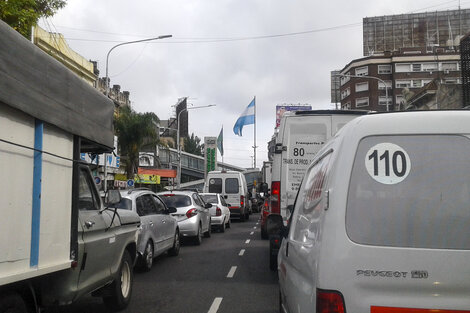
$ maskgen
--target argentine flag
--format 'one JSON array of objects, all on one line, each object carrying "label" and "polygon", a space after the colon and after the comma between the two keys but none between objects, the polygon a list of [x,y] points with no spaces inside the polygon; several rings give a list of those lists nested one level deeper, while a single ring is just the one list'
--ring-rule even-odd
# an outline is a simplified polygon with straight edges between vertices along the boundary
[{"label": "argentine flag", "polygon": [[255,122],[255,98],[254,98],[243,112],[239,118],[237,120],[233,128],[233,130],[236,135],[242,136],[242,130],[245,125],[254,124]]}]

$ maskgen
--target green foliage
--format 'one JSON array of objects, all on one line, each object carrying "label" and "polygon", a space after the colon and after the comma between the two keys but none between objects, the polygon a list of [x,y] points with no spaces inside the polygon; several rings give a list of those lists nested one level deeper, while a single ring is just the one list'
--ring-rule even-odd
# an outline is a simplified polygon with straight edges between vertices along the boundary
[{"label": "green foliage", "polygon": [[0,19],[5,22],[24,36],[29,39],[31,36],[31,28],[36,25],[40,17],[51,17],[60,9],[66,5],[66,0],[0,0]]},{"label": "green foliage", "polygon": [[184,145],[184,151],[190,153],[197,155],[202,156],[203,144],[201,144],[201,139],[192,133],[190,137],[185,137],[184,140],[185,144]]},{"label": "green foliage", "polygon": [[118,116],[114,122],[115,129],[122,155],[125,161],[126,171],[128,178],[133,178],[135,173],[137,172],[139,157],[139,153],[145,144],[156,144],[158,136],[157,129],[155,124],[159,121],[158,117],[153,113],[137,113],[129,107],[122,107],[119,112]]}]

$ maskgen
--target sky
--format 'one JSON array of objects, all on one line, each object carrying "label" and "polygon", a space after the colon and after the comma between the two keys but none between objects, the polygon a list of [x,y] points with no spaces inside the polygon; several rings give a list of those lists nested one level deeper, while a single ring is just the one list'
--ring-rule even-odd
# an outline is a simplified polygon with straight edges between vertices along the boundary
[{"label": "sky", "polygon": [[420,0],[354,0],[315,1],[311,0],[194,0],[188,1],[166,0],[67,0],[67,5],[54,16],[40,21],[39,25],[48,31],[62,33],[71,48],[86,58],[98,62],[101,77],[105,77],[107,52],[119,43],[168,35],[172,38],[116,47],[110,54],[108,68],[111,85],[116,84],[130,93],[132,108],[138,112],[154,112],[162,120],[174,117],[174,106],[180,97],[188,97],[188,107],[215,105],[207,108],[189,110],[189,131],[202,139],[206,136],[217,136],[223,126],[224,132],[224,162],[246,168],[253,168],[254,125],[245,126],[241,137],[234,134],[233,127],[237,119],[256,96],[256,167],[261,168],[263,161],[267,161],[267,143],[274,134],[276,105],[308,104],[314,109],[335,109],[335,104],[330,101],[330,72],[342,68],[353,60],[362,57],[362,19],[366,17],[447,10],[470,7],[470,1]]}]

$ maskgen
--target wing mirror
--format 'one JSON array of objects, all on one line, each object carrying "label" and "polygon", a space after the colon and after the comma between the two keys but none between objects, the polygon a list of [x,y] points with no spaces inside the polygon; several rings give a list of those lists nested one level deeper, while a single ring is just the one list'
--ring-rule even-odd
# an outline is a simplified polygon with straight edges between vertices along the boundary
[{"label": "wing mirror", "polygon": [[270,214],[267,218],[266,223],[266,227],[268,236],[276,236],[274,235],[285,237],[287,236],[287,227],[284,226],[284,224],[282,216],[277,214]]},{"label": "wing mirror", "polygon": [[174,207],[168,207],[167,211],[169,215],[170,214],[178,212],[176,211],[178,210]]},{"label": "wing mirror", "polygon": [[121,195],[119,191],[120,190],[108,190],[105,196],[104,202],[105,202],[107,206],[114,205],[115,205],[121,202]]},{"label": "wing mirror", "polygon": [[208,209],[212,207],[212,204],[210,203],[205,203],[204,208]]}]

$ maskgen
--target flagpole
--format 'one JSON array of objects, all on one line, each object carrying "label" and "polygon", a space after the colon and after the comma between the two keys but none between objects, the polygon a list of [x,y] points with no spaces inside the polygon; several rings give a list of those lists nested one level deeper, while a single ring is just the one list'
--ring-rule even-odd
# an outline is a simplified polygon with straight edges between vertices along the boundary
[{"label": "flagpole", "polygon": [[256,96],[254,96],[254,147],[253,145],[254,151],[254,164],[253,168],[256,168]]}]

